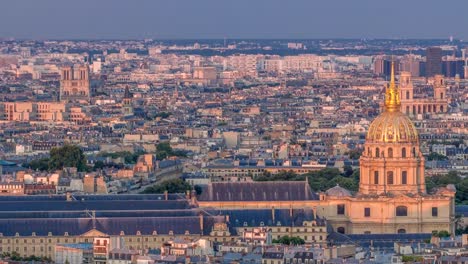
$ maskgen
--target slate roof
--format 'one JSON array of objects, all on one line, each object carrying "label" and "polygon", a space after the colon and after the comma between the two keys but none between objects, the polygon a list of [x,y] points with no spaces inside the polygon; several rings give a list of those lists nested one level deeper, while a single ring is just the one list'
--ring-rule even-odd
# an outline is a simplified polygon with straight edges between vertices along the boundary
[{"label": "slate roof", "polygon": [[184,234],[186,230],[193,234],[200,234],[202,230],[210,231],[215,222],[223,221],[225,217],[203,214],[203,228],[200,227],[200,216],[201,210],[191,207],[187,200],[183,199],[175,200],[182,195],[169,195],[170,200],[160,200],[161,195],[90,195],[74,196],[78,200],[66,201],[65,196],[21,196],[16,200],[11,197],[0,197],[0,232],[5,236],[13,236],[17,233],[21,236],[29,236],[34,232],[39,236],[46,236],[50,232],[54,235],[63,235],[66,231],[70,235],[80,235],[94,229],[110,235],[119,235],[122,230],[126,234],[135,234],[139,231],[143,234],[151,234],[155,231],[161,234],[167,234],[172,231],[176,234]]},{"label": "slate roof", "polygon": [[456,205],[455,208],[455,214],[458,215],[462,215],[464,217],[468,217],[468,205]]},{"label": "slate roof", "polygon": [[409,243],[418,242],[422,243],[426,240],[431,238],[431,234],[420,233],[416,234],[406,233],[408,234],[347,234],[343,234],[332,232],[327,238],[329,241],[338,245],[343,244],[347,244],[352,243],[368,249],[371,245],[372,240],[372,246],[378,248],[383,248],[394,249],[394,242]]},{"label": "slate roof", "polygon": [[[49,231],[54,235],[63,235],[66,231],[70,235],[80,235],[94,229],[110,235],[119,235],[122,230],[126,235],[131,234],[135,234],[139,231],[144,235],[150,235],[155,231],[159,234],[168,234],[171,230],[175,235],[184,234],[186,230],[193,234],[200,234],[202,231],[200,227],[200,220],[198,216],[190,216],[186,217],[127,217],[105,218],[70,218],[64,219],[60,218],[54,219],[0,219],[0,232],[5,236],[15,236],[16,232],[21,236],[30,236],[34,231],[39,236],[47,236]],[[203,216],[203,220],[204,232],[209,232],[216,221],[223,221],[222,217]]]},{"label": "slate roof", "polygon": [[318,200],[318,196],[310,190],[309,184],[305,181],[277,181],[275,182],[216,182],[210,183],[198,199],[201,201],[293,201]]},{"label": "slate roof", "polygon": [[[300,209],[293,209],[291,217],[289,209],[274,209],[274,220],[273,217],[273,211],[270,209],[234,209],[232,210],[206,210],[210,215],[229,216],[229,221],[228,225],[232,234],[236,234],[236,228],[245,226],[252,227],[260,227],[262,222],[264,226],[275,226],[279,225],[284,226],[302,226],[304,221],[310,221],[314,220],[314,216],[312,210]],[[324,219],[317,219],[318,224],[324,224]]]},{"label": "slate roof", "polygon": [[92,200],[88,201],[58,201],[55,200],[51,201],[0,201],[0,212],[11,211],[9,212],[20,211],[66,211],[105,210],[118,210],[122,211],[131,210],[149,210],[180,209],[185,209],[189,208],[189,204],[185,200],[178,201],[174,200],[170,201],[159,201],[141,200],[137,201],[131,200],[121,201],[117,200],[101,201]]}]

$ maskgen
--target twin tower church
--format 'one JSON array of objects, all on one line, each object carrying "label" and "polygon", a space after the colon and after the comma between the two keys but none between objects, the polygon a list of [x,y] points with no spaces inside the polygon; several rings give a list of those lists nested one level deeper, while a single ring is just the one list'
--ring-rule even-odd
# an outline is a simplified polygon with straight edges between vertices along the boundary
[{"label": "twin tower church", "polygon": [[455,186],[451,185],[427,192],[425,182],[425,165],[424,158],[420,150],[418,133],[412,121],[401,111],[402,103],[400,99],[405,91],[401,91],[395,82],[393,66],[391,80],[386,90],[384,110],[370,125],[360,162],[360,184],[358,193],[353,193],[339,186],[334,187],[318,195],[311,192],[307,182],[302,182],[299,188],[298,183],[282,182],[280,187],[272,182],[231,183],[225,182],[211,182],[198,201],[200,207],[231,208],[272,208],[272,209],[288,207],[292,210],[296,208],[311,209],[317,217],[325,217],[336,232],[350,234],[384,234],[407,233],[430,233],[444,230],[454,233],[454,209]]}]

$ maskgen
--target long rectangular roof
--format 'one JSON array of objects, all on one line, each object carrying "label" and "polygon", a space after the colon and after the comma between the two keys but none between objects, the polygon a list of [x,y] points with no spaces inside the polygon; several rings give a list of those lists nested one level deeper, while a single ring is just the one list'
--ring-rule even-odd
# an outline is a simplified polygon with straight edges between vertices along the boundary
[{"label": "long rectangular roof", "polygon": [[201,201],[293,201],[318,200],[317,194],[313,193],[306,181],[277,181],[273,182],[214,182],[209,184],[198,199]]}]

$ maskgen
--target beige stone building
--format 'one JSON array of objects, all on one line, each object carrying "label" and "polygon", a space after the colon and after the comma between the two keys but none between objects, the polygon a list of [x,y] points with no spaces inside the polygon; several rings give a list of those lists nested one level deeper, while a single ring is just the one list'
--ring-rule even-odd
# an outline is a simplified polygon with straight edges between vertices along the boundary
[{"label": "beige stone building", "polygon": [[3,110],[3,119],[9,121],[30,121],[53,122],[59,122],[63,121],[67,119],[67,115],[66,111],[65,104],[60,102],[7,102],[0,105]]},{"label": "beige stone building", "polygon": [[90,96],[90,88],[89,69],[88,65],[80,65],[82,66],[68,67],[63,67],[61,70],[60,93],[60,100],[64,102],[89,102]]},{"label": "beige stone building", "polygon": [[401,72],[399,81],[400,83],[399,95],[401,100],[401,111],[405,114],[410,116],[414,116],[435,113],[446,113],[448,110],[448,101],[447,97],[446,86],[443,75],[436,75],[430,80],[432,84],[433,88],[433,97],[418,98],[415,96],[414,89],[411,79],[411,72]]}]

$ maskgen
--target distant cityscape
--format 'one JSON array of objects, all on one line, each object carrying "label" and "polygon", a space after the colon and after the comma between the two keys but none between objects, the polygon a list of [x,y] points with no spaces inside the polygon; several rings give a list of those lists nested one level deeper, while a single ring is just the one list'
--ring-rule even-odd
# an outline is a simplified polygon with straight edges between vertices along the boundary
[{"label": "distant cityscape", "polygon": [[127,263],[141,264],[164,263],[241,263],[264,264],[361,263],[468,263],[468,42],[452,38],[444,40],[367,39],[267,39],[171,40],[34,40],[0,39],[0,263]]}]

